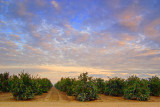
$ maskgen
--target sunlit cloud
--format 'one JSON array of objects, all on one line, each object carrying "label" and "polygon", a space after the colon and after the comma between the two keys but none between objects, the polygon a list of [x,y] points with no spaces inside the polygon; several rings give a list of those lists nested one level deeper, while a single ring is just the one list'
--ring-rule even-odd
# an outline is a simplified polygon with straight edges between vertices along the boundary
[{"label": "sunlit cloud", "polygon": [[54,0],[51,1],[51,2],[53,6],[57,9],[59,9],[59,4]]}]

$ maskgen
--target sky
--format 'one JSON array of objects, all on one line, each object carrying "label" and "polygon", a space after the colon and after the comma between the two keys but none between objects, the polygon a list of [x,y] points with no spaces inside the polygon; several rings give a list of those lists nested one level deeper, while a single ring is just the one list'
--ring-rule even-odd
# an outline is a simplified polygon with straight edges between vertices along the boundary
[{"label": "sky", "polygon": [[88,72],[90,76],[107,79],[109,77],[114,77],[116,76],[126,78],[131,75],[136,75],[142,78],[147,78],[155,75],[160,76],[160,0],[0,0],[0,73],[4,72],[8,72],[11,74],[16,74],[23,71],[31,73],[31,74],[49,78],[54,83],[58,81],[62,77],[76,77],[81,73]]}]

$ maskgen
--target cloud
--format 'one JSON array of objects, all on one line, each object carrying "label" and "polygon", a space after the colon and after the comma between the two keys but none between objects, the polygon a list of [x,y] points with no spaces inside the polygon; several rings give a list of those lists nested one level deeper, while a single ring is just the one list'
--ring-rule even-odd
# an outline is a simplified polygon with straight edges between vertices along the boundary
[{"label": "cloud", "polygon": [[68,35],[76,34],[76,29],[75,29],[69,24],[65,24],[64,26],[66,27],[65,31],[66,35],[67,35],[70,36]]},{"label": "cloud", "polygon": [[20,39],[19,35],[10,35],[10,39],[14,40],[19,41]]},{"label": "cloud", "polygon": [[152,59],[155,61],[160,61],[160,57],[156,57]]},{"label": "cloud", "polygon": [[145,50],[141,52],[142,53],[137,56],[149,56],[160,55],[160,50],[155,50],[149,49],[151,50]]},{"label": "cloud", "polygon": [[132,41],[136,39],[137,38],[133,35],[126,33],[122,33],[118,35],[120,39],[121,39],[125,41]]},{"label": "cloud", "polygon": [[42,0],[35,0],[35,3],[39,6],[43,7],[46,6],[46,1]]},{"label": "cloud", "polygon": [[52,0],[51,3],[56,9],[59,9],[59,4],[54,0]]},{"label": "cloud", "polygon": [[18,16],[23,17],[27,19],[29,21],[33,18],[34,14],[32,12],[28,11],[28,8],[26,4],[28,3],[25,1],[26,3],[19,2],[15,5],[17,6],[15,11],[13,12],[16,12]]},{"label": "cloud", "polygon": [[144,31],[144,32],[147,36],[155,41],[160,42],[159,36],[160,32],[158,28],[159,25],[160,27],[160,18],[156,18],[158,19],[153,20],[145,26]]},{"label": "cloud", "polygon": [[76,41],[76,43],[80,43],[85,42],[89,39],[90,34],[86,32],[80,32],[80,34]]},{"label": "cloud", "polygon": [[131,6],[131,7],[126,8],[124,11],[119,14],[118,19],[120,24],[134,31],[138,29],[137,28],[139,27],[139,25],[143,19],[142,15],[137,12],[135,8],[136,7]]}]

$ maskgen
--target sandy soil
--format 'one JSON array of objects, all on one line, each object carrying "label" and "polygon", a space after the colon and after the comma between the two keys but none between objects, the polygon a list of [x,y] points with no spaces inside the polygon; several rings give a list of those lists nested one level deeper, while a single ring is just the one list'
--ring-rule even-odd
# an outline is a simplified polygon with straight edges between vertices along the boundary
[{"label": "sandy soil", "polygon": [[11,93],[0,93],[0,107],[30,107],[28,106],[37,107],[90,107],[88,106],[93,107],[129,107],[160,107],[160,97],[151,97],[149,101],[143,101],[143,102],[132,100],[125,100],[124,98],[120,97],[115,97],[102,95],[98,95],[100,96],[98,100],[89,102],[80,102],[75,100],[74,97],[70,96],[68,96],[63,92],[61,92],[54,87],[47,93],[42,94],[44,95],[35,96],[35,98],[29,101],[17,101],[13,99],[13,97]]}]

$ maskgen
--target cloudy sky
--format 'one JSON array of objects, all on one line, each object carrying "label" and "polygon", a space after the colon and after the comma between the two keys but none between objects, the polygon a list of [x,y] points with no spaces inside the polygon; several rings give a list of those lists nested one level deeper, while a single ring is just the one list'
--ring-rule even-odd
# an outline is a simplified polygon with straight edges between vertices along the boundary
[{"label": "cloudy sky", "polygon": [[140,77],[150,77],[154,75],[160,76],[160,0],[0,0],[0,72],[5,72],[5,71],[16,74],[23,70],[30,73],[44,77],[48,77],[54,83],[63,76],[64,76],[77,77],[80,73],[88,71],[91,76],[104,78],[117,76],[126,78],[130,75],[134,74]]}]

